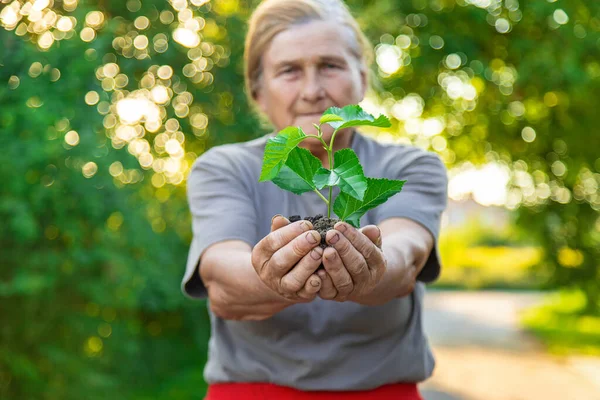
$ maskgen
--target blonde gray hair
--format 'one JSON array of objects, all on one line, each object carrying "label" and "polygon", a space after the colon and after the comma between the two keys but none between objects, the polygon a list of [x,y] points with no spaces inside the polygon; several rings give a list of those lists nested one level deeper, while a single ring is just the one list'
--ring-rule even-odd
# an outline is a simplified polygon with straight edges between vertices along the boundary
[{"label": "blonde gray hair", "polygon": [[260,84],[262,73],[262,57],[271,42],[276,35],[294,25],[312,21],[330,21],[349,28],[353,34],[354,39],[350,45],[350,50],[367,72],[374,58],[372,45],[366,37],[342,0],[264,0],[255,10],[250,18],[248,30],[246,37],[244,55],[244,72],[246,89],[250,104],[254,103]]}]

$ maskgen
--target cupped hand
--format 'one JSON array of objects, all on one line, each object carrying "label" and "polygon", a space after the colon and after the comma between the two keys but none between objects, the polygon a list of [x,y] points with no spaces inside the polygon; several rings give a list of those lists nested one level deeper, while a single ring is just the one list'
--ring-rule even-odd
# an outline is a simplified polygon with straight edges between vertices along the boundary
[{"label": "cupped hand", "polygon": [[266,236],[252,249],[252,264],[262,282],[276,293],[293,302],[308,302],[314,300],[323,282],[315,272],[322,261],[323,250],[319,246],[321,239],[320,234],[314,230],[312,224],[308,221],[298,221],[291,223],[281,215],[277,215],[272,218],[271,232]]},{"label": "cupped hand", "polygon": [[387,266],[387,260],[381,248],[382,240],[379,228],[374,225],[365,226],[359,230],[344,222],[338,222],[333,229],[327,232],[326,239],[330,247],[325,248],[323,260],[324,270],[319,270],[318,274],[322,281],[319,296],[324,299],[339,301],[354,301],[360,303],[371,294],[386,272]]}]

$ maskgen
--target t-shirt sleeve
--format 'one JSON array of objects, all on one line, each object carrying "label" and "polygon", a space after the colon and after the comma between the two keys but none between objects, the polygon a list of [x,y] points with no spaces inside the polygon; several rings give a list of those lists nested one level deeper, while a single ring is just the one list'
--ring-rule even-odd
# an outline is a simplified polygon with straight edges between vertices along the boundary
[{"label": "t-shirt sleeve", "polygon": [[397,217],[403,217],[415,221],[427,229],[432,235],[434,239],[434,247],[429,255],[425,265],[416,279],[426,283],[434,282],[438,277],[441,269],[438,243],[441,220],[441,215],[447,205],[447,187],[448,183],[447,170],[440,158],[434,153],[428,152],[414,147],[412,152],[404,156],[400,153],[390,162],[385,176],[390,179],[407,180],[401,192],[391,197],[388,201],[374,209],[376,225],[388,218]]},{"label": "t-shirt sleeve", "polygon": [[234,149],[224,150],[217,147],[209,150],[199,157],[193,165],[187,181],[187,191],[188,203],[191,214],[193,236],[188,255],[185,273],[182,283],[182,292],[190,298],[206,298],[208,294],[199,274],[199,261],[204,251],[211,245],[224,240],[243,240],[253,247],[257,231],[254,205],[251,194],[250,182],[245,182],[239,155],[232,154]]}]

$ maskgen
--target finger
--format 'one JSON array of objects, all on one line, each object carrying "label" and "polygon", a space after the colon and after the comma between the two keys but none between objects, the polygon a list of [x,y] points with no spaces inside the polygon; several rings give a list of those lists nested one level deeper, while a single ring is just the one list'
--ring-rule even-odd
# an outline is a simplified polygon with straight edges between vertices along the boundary
[{"label": "finger", "polygon": [[306,232],[313,228],[312,224],[308,221],[302,220],[291,223],[272,232],[260,241],[257,245],[261,245],[262,256],[268,259],[276,252],[304,232]]},{"label": "finger", "polygon": [[[275,252],[290,242],[304,232],[312,228],[312,224],[308,221],[297,221],[288,224],[277,229],[272,228],[272,232],[258,242],[252,252],[252,265],[263,281],[265,281],[271,273],[265,270]],[[272,221],[276,226],[283,225],[284,221],[279,220],[286,219],[276,215]]]},{"label": "finger", "polygon": [[[314,230],[311,230],[307,232],[299,235],[290,242],[275,252],[269,260],[269,267],[271,276],[281,279],[286,274],[308,254],[312,250],[319,245],[321,238],[318,232]],[[311,273],[315,271],[319,264],[317,264]],[[289,226],[279,229],[282,231],[289,227]],[[271,233],[271,235],[275,235],[278,231]],[[300,289],[299,286],[294,292]]]},{"label": "finger", "polygon": [[333,247],[327,247],[324,252],[323,262],[325,270],[331,278],[332,282],[338,293],[335,300],[343,301],[352,291],[354,287],[354,282],[338,252]]},{"label": "finger", "polygon": [[281,279],[280,286],[284,292],[292,294],[296,293],[302,289],[311,275],[315,272],[321,263],[323,251],[320,247],[315,247],[306,255],[286,274]]},{"label": "finger", "polygon": [[355,249],[356,249],[366,258],[369,252],[373,250],[373,244],[377,245],[378,239],[380,236],[379,228],[375,225],[368,225],[359,230],[347,223],[343,222],[339,222],[333,227],[341,233],[348,239]]},{"label": "finger", "polygon": [[380,229],[375,225],[368,225],[360,230],[366,236],[375,244],[379,250],[372,252],[368,252],[362,253],[371,271],[371,275],[376,278],[385,271],[385,267],[387,266],[387,260],[384,255],[382,249],[382,237]]},{"label": "finger", "polygon": [[289,224],[290,224],[290,221],[286,218],[281,215],[282,214],[277,214],[272,218],[271,225],[271,232],[275,231],[276,230]]},{"label": "finger", "polygon": [[363,233],[368,239],[378,247],[381,249],[382,245],[382,238],[380,230],[376,225],[368,225],[358,230],[360,231],[359,232]]},{"label": "finger", "polygon": [[318,293],[322,286],[322,281],[320,277],[316,274],[312,274],[306,282],[304,286],[301,290],[296,293],[301,299],[309,301],[314,299]]},{"label": "finger", "polygon": [[381,234],[381,230],[375,225],[368,225],[363,228],[367,231],[365,235],[372,241],[375,239],[374,243],[377,245],[377,251],[363,253],[363,257],[365,257],[365,260],[371,271],[371,275],[375,277],[379,276],[385,271],[385,267],[387,267],[387,260],[383,252],[383,238]]},{"label": "finger", "polygon": [[[350,270],[354,280],[366,284],[370,278],[378,281],[384,273],[387,266],[387,261],[381,249],[382,238],[381,233],[378,227],[374,225],[369,225],[363,228],[367,233],[367,235],[363,234],[362,230],[358,230],[347,224],[343,223],[339,223],[335,225],[340,229],[344,231],[343,235],[362,256],[367,266],[366,273],[361,270],[360,277],[356,278],[352,269]],[[340,253],[345,264],[346,262],[343,256],[344,252],[343,248],[344,244],[342,240],[335,246]],[[374,240],[379,243],[379,246],[374,245],[371,238],[378,237]],[[372,234],[376,231],[376,235]]]},{"label": "finger", "polygon": [[328,273],[324,270],[319,270],[318,275],[322,282],[321,287],[319,291],[319,296],[324,299],[329,300],[334,299],[338,293]]},{"label": "finger", "polygon": [[[354,244],[343,234],[337,230],[334,229],[327,232],[326,237],[327,242],[336,250],[343,264],[351,275],[354,282],[361,282],[368,278],[369,274],[369,268],[364,257],[359,251],[360,247],[356,248]],[[373,251],[376,247],[363,235],[351,226],[350,228],[357,232],[354,236],[361,235],[361,240],[365,243],[361,243],[357,240],[354,241],[364,248],[368,244]],[[348,234],[353,234],[348,228],[344,231]]]}]

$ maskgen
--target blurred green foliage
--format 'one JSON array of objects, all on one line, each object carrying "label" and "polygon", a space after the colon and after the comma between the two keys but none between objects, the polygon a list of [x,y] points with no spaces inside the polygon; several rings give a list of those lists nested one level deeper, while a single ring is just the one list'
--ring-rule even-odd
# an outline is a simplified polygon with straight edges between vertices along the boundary
[{"label": "blurred green foliage", "polygon": [[585,293],[587,311],[598,314],[600,307],[600,158],[600,135],[595,133],[600,119],[593,101],[600,93],[600,3],[578,0],[566,2],[543,1],[535,2],[480,0],[414,0],[410,2],[349,2],[360,8],[360,17],[371,38],[379,38],[376,49],[381,80],[378,97],[380,106],[396,118],[401,132],[411,138],[413,143],[438,151],[449,167],[467,161],[474,163],[495,162],[507,167],[511,172],[506,206],[517,213],[516,225],[544,249],[543,266],[550,277],[546,286],[579,288]]},{"label": "blurred green foliage", "polygon": [[[102,399],[118,393],[123,398],[201,398],[205,389],[201,377],[209,329],[204,303],[187,302],[178,290],[191,235],[183,181],[194,159],[212,145],[251,139],[268,132],[251,112],[243,91],[242,58],[245,21],[257,1],[223,0],[208,2],[203,0],[47,1],[0,0],[0,142],[3,150],[0,156],[0,294],[4,323],[0,332],[0,399]],[[376,47],[375,89],[369,100],[371,106],[393,118],[394,126],[382,133],[439,153],[449,167],[495,161],[507,167],[512,177],[506,206],[518,213],[517,225],[544,250],[541,263],[547,286],[575,287],[581,290],[587,315],[598,315],[599,285],[600,136],[595,133],[599,120],[595,102],[600,93],[600,3],[577,0],[566,2],[499,0],[415,0],[406,2],[349,0],[349,5]]]},{"label": "blurred green foliage", "polygon": [[463,289],[475,290],[482,289],[538,290],[543,288],[548,279],[547,272],[541,267],[542,249],[533,243],[527,243],[527,238],[522,238],[513,223],[501,228],[482,224],[476,217],[472,217],[459,226],[448,228],[442,232],[439,243],[440,254],[444,271],[439,278],[433,285],[434,288]]},{"label": "blurred green foliage", "polygon": [[581,354],[600,356],[600,319],[598,315],[586,313],[586,301],[585,294],[580,290],[565,290],[554,294],[542,305],[528,310],[521,315],[521,319],[524,326],[541,338],[551,353],[565,356],[572,355],[574,351]]}]

